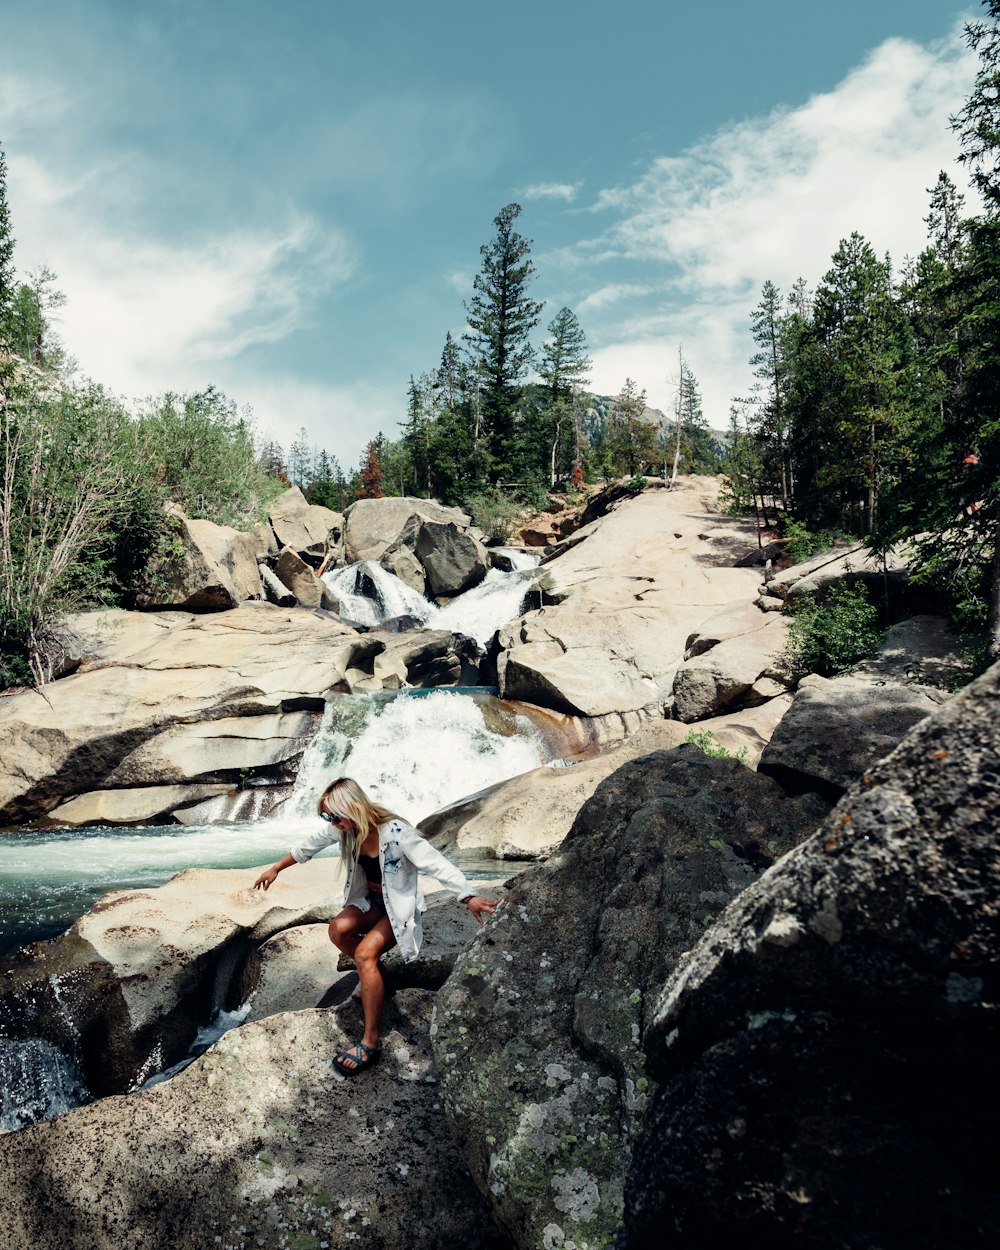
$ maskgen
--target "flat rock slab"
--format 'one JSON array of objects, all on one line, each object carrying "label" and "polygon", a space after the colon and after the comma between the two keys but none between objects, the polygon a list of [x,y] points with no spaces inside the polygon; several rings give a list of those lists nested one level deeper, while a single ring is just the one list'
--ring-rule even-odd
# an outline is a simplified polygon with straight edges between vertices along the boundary
[{"label": "flat rock slab", "polygon": [[779,855],[813,829],[826,808],[812,800],[789,800],[774,783],[731,761],[710,759],[694,746],[684,746],[627,763],[603,782],[581,810],[559,852],[513,881],[498,912],[460,956],[435,1009],[434,1044],[450,1122],[476,1179],[515,1245],[609,1245],[621,1222],[624,1175],[652,1085],[646,1074],[639,1039],[663,978],[731,898]]},{"label": "flat rock slab", "polygon": [[329,1063],[334,1052],[356,1041],[357,1023],[351,1005],[338,1012],[314,1011],[277,1015],[226,1034],[212,1049],[171,1080],[131,1096],[108,1099],[0,1139],[5,1194],[4,1245],[35,1250],[238,1250],[264,1245],[274,1250],[434,1250],[459,1246],[485,1250],[494,1235],[486,1208],[446,1127],[428,1036],[432,994],[408,989],[387,1006],[382,1058],[376,1069],[353,1081],[338,1074]]},{"label": "flat rock slab", "polygon": [[1000,863],[996,851],[1000,812],[1000,670],[999,664],[912,730],[892,753],[854,784],[818,830],[736,900],[679,966],[664,988],[646,1039],[651,1071],[661,1080],[630,1180],[621,1250],[651,1250],[669,1244],[713,1250],[720,1245],[805,1246],[922,1250],[995,1244],[1000,1229],[995,1118],[1000,1007]]},{"label": "flat rock slab", "polygon": [[617,501],[612,510],[577,531],[547,560],[541,584],[548,605],[501,630],[497,671],[502,694],[573,714],[597,716],[663,708],[690,635],[721,606],[753,600],[760,577],[751,569],[718,567],[720,560],[731,563],[733,542],[745,550],[755,542],[749,526],[727,521],[714,511],[718,484],[713,478],[685,477],[675,490],[649,491]]},{"label": "flat rock slab", "polygon": [[[323,707],[324,697],[346,687],[347,670],[370,665],[382,645],[334,621],[306,612],[259,603],[212,615],[166,612],[153,615],[112,611],[81,614],[69,621],[65,647],[81,656],[76,671],[46,686],[43,692],[26,691],[0,700],[0,823],[16,824],[47,812],[72,795],[107,788],[116,769],[128,774],[114,784],[145,785],[219,779],[211,773],[219,767],[242,768],[256,752],[271,761],[292,755],[302,744],[288,746],[304,729],[303,721],[270,722],[270,746],[248,741],[259,736],[252,724],[234,732],[232,718],[256,718]],[[191,726],[227,721],[216,730]],[[238,751],[225,751],[238,738]]]}]

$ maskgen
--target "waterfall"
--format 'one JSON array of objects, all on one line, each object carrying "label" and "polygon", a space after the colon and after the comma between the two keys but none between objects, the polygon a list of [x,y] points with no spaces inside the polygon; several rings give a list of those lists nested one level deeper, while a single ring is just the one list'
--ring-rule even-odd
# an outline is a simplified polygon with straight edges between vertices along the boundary
[{"label": "waterfall", "polygon": [[0,1132],[10,1132],[63,1113],[90,1100],[90,1096],[73,1062],[60,1050],[48,1041],[36,1037],[18,1040],[0,1039]]},{"label": "waterfall", "polygon": [[330,702],[320,727],[302,762],[292,799],[272,819],[314,828],[317,796],[334,777],[352,775],[372,799],[394,809],[414,823],[442,807],[496,783],[545,764],[552,757],[539,731],[523,716],[513,714],[501,701],[485,694],[440,690],[418,695],[355,695]]},{"label": "waterfall", "polygon": [[425,625],[435,611],[435,606],[417,591],[373,561],[362,561],[324,575],[323,580],[339,601],[341,616],[359,625],[374,626],[399,616],[412,616]]},{"label": "waterfall", "polygon": [[372,561],[363,561],[326,574],[323,579],[340,602],[342,617],[357,624],[373,627],[398,617],[413,617],[423,628],[447,630],[472,637],[484,648],[499,628],[520,614],[524,599],[531,586],[539,557],[516,549],[502,549],[514,565],[513,573],[491,568],[482,582],[442,607],[438,607],[394,575]]}]

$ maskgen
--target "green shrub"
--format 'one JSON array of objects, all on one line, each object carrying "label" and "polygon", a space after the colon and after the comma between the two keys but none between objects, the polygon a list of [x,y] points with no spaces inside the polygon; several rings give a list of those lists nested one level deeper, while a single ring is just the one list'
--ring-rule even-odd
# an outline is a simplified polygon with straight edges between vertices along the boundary
[{"label": "green shrub", "polygon": [[810,531],[804,522],[788,518],[784,525],[785,536],[788,540],[786,548],[793,564],[799,563],[833,546],[837,536],[827,531],[815,532]]},{"label": "green shrub", "polygon": [[470,513],[474,522],[486,534],[488,542],[503,543],[509,540],[517,518],[518,506],[514,499],[508,494],[496,487],[488,487],[468,496],[465,500],[465,506]]},{"label": "green shrub", "polygon": [[748,767],[748,752],[746,747],[741,747],[735,755],[728,751],[715,737],[711,731],[705,730],[701,731],[691,730],[684,739],[685,743],[697,746],[710,758],[725,759],[733,759]]},{"label": "green shrub", "polygon": [[877,609],[870,603],[863,585],[840,583],[833,587],[824,602],[819,602],[811,595],[803,596],[794,609],[790,620],[787,654],[790,663],[797,672],[810,672],[828,676],[845,671],[877,650],[885,632],[879,625]]},{"label": "green shrub", "polygon": [[630,479],[626,484],[627,489],[636,494],[642,493],[646,485],[645,476],[637,474]]}]

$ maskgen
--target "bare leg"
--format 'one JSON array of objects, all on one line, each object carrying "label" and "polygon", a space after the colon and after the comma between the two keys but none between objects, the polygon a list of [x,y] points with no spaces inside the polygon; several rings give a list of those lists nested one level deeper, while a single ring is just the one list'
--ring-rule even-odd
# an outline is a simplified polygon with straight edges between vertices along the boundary
[{"label": "bare leg", "polygon": [[[396,941],[388,918],[381,909],[363,913],[353,906],[345,909],[329,923],[330,940],[342,951],[354,960],[358,971],[365,1024],[363,1041],[366,1046],[377,1047],[380,1039],[381,1018],[385,994],[384,982],[379,962],[380,955],[393,947]],[[357,1067],[356,1063],[349,1057],[345,1062],[346,1067]]]}]

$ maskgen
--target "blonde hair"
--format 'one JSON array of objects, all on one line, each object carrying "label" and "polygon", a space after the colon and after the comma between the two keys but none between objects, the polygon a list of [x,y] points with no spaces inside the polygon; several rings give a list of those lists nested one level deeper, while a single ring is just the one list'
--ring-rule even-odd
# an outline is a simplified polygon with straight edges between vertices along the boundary
[{"label": "blonde hair", "polygon": [[330,782],[320,796],[317,806],[317,813],[337,814],[350,820],[355,827],[353,833],[340,829],[341,856],[356,864],[361,848],[372,829],[395,817],[395,813],[380,805],[373,803],[353,778],[343,777]]}]

